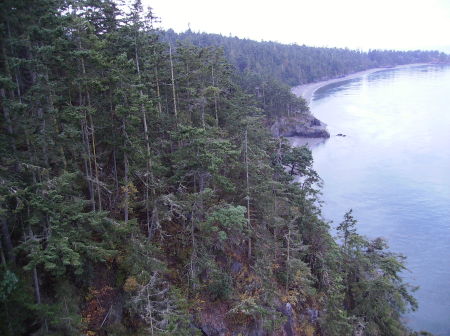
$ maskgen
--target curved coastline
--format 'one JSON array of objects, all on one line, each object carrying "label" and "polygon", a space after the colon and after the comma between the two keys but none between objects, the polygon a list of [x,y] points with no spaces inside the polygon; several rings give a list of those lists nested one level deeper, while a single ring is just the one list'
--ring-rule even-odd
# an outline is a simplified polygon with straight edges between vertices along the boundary
[{"label": "curved coastline", "polygon": [[[403,315],[408,327],[418,330],[427,330],[436,335],[450,335],[449,320],[445,318],[445,297],[448,274],[432,256],[444,254],[449,231],[445,214],[445,186],[445,168],[448,157],[441,155],[445,150],[449,119],[445,112],[446,93],[450,84],[449,64],[431,64],[384,71],[324,87],[315,93],[312,98],[311,109],[314,115],[330,125],[331,139],[317,145],[308,139],[315,163],[314,167],[323,180],[324,218],[339,224],[346,205],[350,204],[363,219],[360,227],[364,234],[374,237],[382,234],[390,241],[391,249],[406,255],[411,272],[405,273],[406,281],[421,287],[415,295],[420,307],[418,311]],[[289,138],[293,146],[305,145],[305,139]],[[431,226],[425,230],[429,217],[436,215]],[[411,244],[425,246],[420,254]],[[338,131],[347,134],[347,138],[336,137]],[[423,163],[424,156],[430,159]]]},{"label": "curved coastline", "polygon": [[428,65],[431,63],[415,63],[411,64],[400,65],[391,67],[374,68],[350,74],[342,77],[316,82],[296,86],[291,89],[291,92],[297,96],[304,98],[307,102],[309,106],[311,102],[314,94],[318,89],[319,89],[328,85],[360,77],[366,75],[381,71],[397,69],[401,68],[419,66]]}]

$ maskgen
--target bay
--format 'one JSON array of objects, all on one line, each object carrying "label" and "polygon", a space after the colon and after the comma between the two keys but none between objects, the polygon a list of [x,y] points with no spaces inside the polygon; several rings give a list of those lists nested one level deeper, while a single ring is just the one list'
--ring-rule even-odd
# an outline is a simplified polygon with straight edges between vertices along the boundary
[{"label": "bay", "polygon": [[[404,317],[413,330],[426,330],[438,335],[450,335],[450,66],[436,65],[423,65],[382,71],[341,82],[332,84],[317,90],[311,103],[312,114],[327,124],[332,138],[324,142],[316,142],[311,146],[314,159],[314,167],[324,181],[323,194],[324,205],[323,212],[324,218],[333,222],[332,226],[337,226],[348,209],[352,208],[359,223],[359,232],[371,239],[380,236],[387,239],[392,251],[406,255],[408,271],[403,274],[409,283],[421,287],[415,294],[419,304],[419,310]],[[301,143],[303,139],[293,139],[294,144]]]}]

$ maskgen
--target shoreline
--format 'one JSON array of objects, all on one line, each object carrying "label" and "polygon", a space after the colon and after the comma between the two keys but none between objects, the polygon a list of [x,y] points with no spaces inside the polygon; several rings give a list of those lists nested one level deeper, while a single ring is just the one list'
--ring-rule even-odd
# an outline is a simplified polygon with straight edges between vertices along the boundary
[{"label": "shoreline", "polygon": [[308,105],[310,105],[312,101],[314,93],[319,89],[328,85],[349,80],[367,75],[378,72],[387,70],[391,70],[409,67],[421,66],[425,65],[429,65],[432,63],[415,63],[409,64],[395,66],[391,67],[375,68],[365,70],[354,73],[341,77],[322,81],[299,85],[292,88],[291,92],[297,96],[305,99]]}]

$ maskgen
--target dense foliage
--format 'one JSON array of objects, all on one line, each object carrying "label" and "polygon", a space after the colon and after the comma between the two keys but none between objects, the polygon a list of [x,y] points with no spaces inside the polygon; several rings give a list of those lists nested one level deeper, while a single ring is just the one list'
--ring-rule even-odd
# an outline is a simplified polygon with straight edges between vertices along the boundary
[{"label": "dense foliage", "polygon": [[301,113],[308,110],[303,100],[274,93],[267,104],[248,94],[219,48],[164,43],[152,26],[153,14],[142,10],[139,0],[125,9],[108,0],[5,0],[0,3],[1,88],[0,179],[0,335],[211,335],[218,329],[246,335],[255,330],[268,334],[289,330],[304,335],[408,335],[399,315],[416,304],[398,273],[404,268],[402,257],[387,251],[383,240],[368,241],[356,233],[350,212],[339,228],[343,241],[341,246],[330,236],[328,224],[322,220],[319,203],[320,179],[312,169],[312,155],[306,148],[292,148],[283,140],[269,137],[264,122],[276,113]]}]

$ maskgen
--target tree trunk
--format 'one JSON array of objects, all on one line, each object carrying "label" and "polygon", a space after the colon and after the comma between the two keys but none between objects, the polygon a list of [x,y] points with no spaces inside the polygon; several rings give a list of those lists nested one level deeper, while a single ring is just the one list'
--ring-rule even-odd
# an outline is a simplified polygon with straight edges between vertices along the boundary
[{"label": "tree trunk", "polygon": [[161,96],[160,92],[159,77],[158,68],[157,64],[155,64],[155,68],[156,86],[157,91],[158,105],[158,110],[160,115],[162,115],[162,111]]},{"label": "tree trunk", "polygon": [[119,189],[118,175],[117,168],[117,167],[116,148],[114,148],[113,151],[113,160],[114,178],[114,183],[115,189],[116,195]]},{"label": "tree trunk", "polygon": [[[54,99],[53,101],[54,93],[50,88],[49,93],[48,98],[47,98],[51,113],[50,114],[51,117],[54,124],[54,129],[56,136],[59,135],[60,131],[59,126],[59,121],[55,114]],[[63,166],[64,170],[67,170],[67,163],[63,146],[59,141],[57,144],[58,149],[60,153],[62,162],[63,162]],[[45,78],[48,86],[51,87],[48,74],[48,69],[47,69],[45,74]]]},{"label": "tree trunk", "polygon": [[171,74],[172,90],[173,100],[174,110],[174,114],[176,122],[177,124],[177,118],[178,112],[177,112],[176,93],[175,85],[174,72],[174,67],[172,57],[172,49],[170,43],[169,45],[169,55],[171,70]]},{"label": "tree trunk", "polygon": [[5,250],[6,255],[8,262],[10,262],[15,265],[15,256],[13,252],[13,246],[8,226],[7,221],[4,217],[0,219],[1,228],[1,232],[4,240]]},{"label": "tree trunk", "polygon": [[0,94],[2,102],[2,108],[8,134],[11,138],[11,140],[12,152],[15,153],[16,152],[16,148],[14,136],[14,133],[10,116],[9,110],[7,106],[5,106],[6,98],[7,100],[5,91],[2,87],[0,90]]},{"label": "tree trunk", "polygon": [[0,238],[0,253],[1,263],[6,266],[7,263],[3,249],[2,243]]},{"label": "tree trunk", "polygon": [[[9,110],[7,106],[5,106],[7,97],[6,96],[6,92],[4,88],[0,88],[0,94],[2,102],[2,108],[5,121],[7,127],[7,131],[11,138],[11,144],[13,152],[14,155],[16,151],[16,146],[14,137],[14,133],[13,124],[11,120]],[[3,44],[2,46],[2,51],[4,62],[6,75],[12,79],[10,72],[5,50]],[[17,90],[20,90],[19,86]]]},{"label": "tree trunk", "polygon": [[[146,157],[147,155],[146,166],[145,200],[146,218],[146,225],[149,231],[151,224],[149,198],[149,186],[151,182],[153,185],[153,177],[151,171],[152,166],[151,157],[151,151],[149,141],[149,135],[147,121],[145,106],[141,100],[140,104],[140,105],[144,130],[144,138],[146,146]],[[140,85],[142,85],[141,75],[139,62],[139,58],[137,46],[137,37],[135,40],[135,57],[136,67],[138,75],[138,80]],[[140,89],[139,92],[142,101],[144,95],[142,89]],[[152,191],[154,194],[154,190],[152,187]],[[148,233],[149,238],[151,233]]]},{"label": "tree trunk", "polygon": [[190,261],[190,279],[192,283],[192,287],[194,288],[194,282],[195,272],[194,268],[195,268],[194,264],[194,260],[196,257],[196,248],[195,237],[194,232],[195,234],[195,229],[194,210],[192,210],[191,213],[191,247],[192,249]]},{"label": "tree trunk", "polygon": [[158,210],[156,204],[156,200],[153,205],[153,208],[151,218],[151,223],[150,227],[148,227],[148,238],[150,241],[153,237],[154,233],[159,226],[159,219]]},{"label": "tree trunk", "polygon": [[201,120],[203,129],[205,129],[205,117],[204,119],[205,111],[205,105],[203,101],[202,100],[201,111]]},{"label": "tree trunk", "polygon": [[[119,190],[119,184],[117,166],[117,154],[116,156],[117,149],[116,142],[114,142],[113,145],[113,162],[114,176],[115,196],[117,197]],[[111,125],[111,129],[114,129],[115,125],[114,124],[115,111],[113,105],[113,100],[112,91],[110,88],[109,93],[110,107]]]},{"label": "tree trunk", "polygon": [[[219,127],[218,112],[218,100],[216,91],[214,90],[214,99],[215,115],[216,127]],[[212,83],[214,88],[215,88],[215,81],[214,70],[214,66],[212,66],[212,71],[211,69],[212,75]]]},{"label": "tree trunk", "polygon": [[[47,131],[45,115],[44,111],[43,104],[39,104],[36,110],[36,114],[32,116],[37,119],[40,123],[39,133],[42,138],[42,155],[44,159],[44,164],[46,168],[50,168],[48,152]],[[32,86],[40,86],[44,84],[40,82],[38,84],[38,74],[34,69],[30,69],[31,80]],[[26,50],[28,60],[35,59],[34,55],[32,55],[30,50]]]},{"label": "tree trunk", "polygon": [[[93,119],[91,113],[88,114],[89,117],[90,129],[92,145],[92,151],[93,157],[92,155],[94,165],[95,175],[95,181],[97,193],[99,211],[102,211],[102,203],[100,186],[99,173],[96,155],[96,150],[95,131],[95,127],[93,121]],[[90,100],[90,95],[88,91],[87,90],[86,95],[87,95],[88,107],[91,107]]]},{"label": "tree trunk", "polygon": [[124,182],[125,186],[124,188],[125,192],[124,217],[125,224],[127,224],[129,219],[129,186],[128,177],[129,171],[128,158],[126,152],[124,152]]},{"label": "tree trunk", "polygon": [[249,181],[249,175],[248,154],[248,132],[246,127],[245,134],[245,155],[246,177],[246,190],[247,212],[247,218],[249,234],[248,237],[248,257],[250,260],[252,251],[251,230],[251,226],[250,207],[250,202]]},{"label": "tree trunk", "polygon": [[42,144],[43,143],[42,147],[44,159],[44,163],[46,168],[50,167],[49,161],[48,148],[47,137],[48,137],[47,133],[46,120],[44,114],[44,109],[40,106],[37,110],[37,115],[41,122],[41,128],[40,133],[43,138]]},{"label": "tree trunk", "polygon": [[288,229],[287,240],[287,251],[286,270],[286,293],[288,292],[289,286],[290,265],[290,235],[291,231],[289,227]]},{"label": "tree trunk", "polygon": [[[91,156],[91,152],[90,148],[92,145],[92,157],[94,165],[95,177],[95,181],[98,200],[99,209],[101,212],[102,208],[101,192],[100,187],[98,166],[96,158],[96,150],[95,131],[92,115],[90,110],[88,114],[88,119],[86,119],[86,113],[85,111],[86,127],[87,129],[87,120],[89,120],[90,130],[87,134],[87,142],[89,150],[89,161]],[[84,59],[82,56],[80,59],[83,77],[85,80],[87,74]],[[85,91],[88,109],[91,107],[91,102],[89,90],[86,86]],[[80,51],[82,50],[81,39],[78,39],[78,46]],[[89,138],[89,132],[92,136]],[[94,202],[95,204],[95,197]]]},{"label": "tree trunk", "polygon": [[[36,302],[39,306],[41,303],[41,297],[39,281],[36,267],[35,265],[32,270],[33,285],[33,287],[34,285]],[[30,225],[28,225],[28,239],[30,240],[34,240],[34,234],[32,230]]]},{"label": "tree trunk", "polygon": [[91,203],[92,209],[94,212],[96,209],[96,205],[94,191],[94,187],[92,181],[92,173],[91,160],[90,149],[87,131],[86,120],[86,115],[84,115],[84,119],[82,120],[81,121],[81,126],[82,138],[85,149],[87,156],[87,160],[85,156],[83,156],[83,161],[87,180]]},{"label": "tree trunk", "polygon": [[32,273],[35,292],[36,303],[39,305],[41,304],[41,298],[39,281],[36,267],[33,267]]}]

